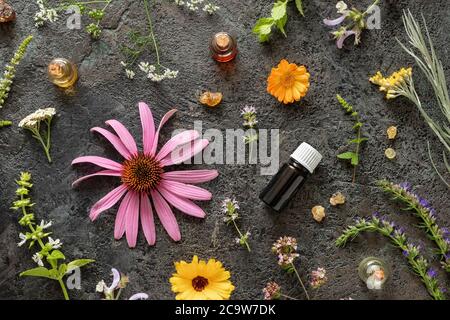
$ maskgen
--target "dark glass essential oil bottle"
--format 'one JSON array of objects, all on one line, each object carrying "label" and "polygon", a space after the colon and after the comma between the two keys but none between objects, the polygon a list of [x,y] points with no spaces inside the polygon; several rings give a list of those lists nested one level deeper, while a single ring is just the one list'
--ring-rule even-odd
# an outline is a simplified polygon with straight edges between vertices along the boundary
[{"label": "dark glass essential oil bottle", "polygon": [[289,202],[303,185],[307,179],[314,171],[322,159],[322,155],[315,149],[307,143],[302,143],[291,155],[289,161],[283,165],[269,183],[262,191],[259,197],[263,202],[274,210],[278,212],[282,211],[287,206]]}]

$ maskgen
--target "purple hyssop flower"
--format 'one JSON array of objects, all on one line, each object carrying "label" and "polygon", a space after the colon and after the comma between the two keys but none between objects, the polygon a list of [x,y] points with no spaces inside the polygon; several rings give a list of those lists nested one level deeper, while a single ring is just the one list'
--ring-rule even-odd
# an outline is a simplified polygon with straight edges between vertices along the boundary
[{"label": "purple hyssop flower", "polygon": [[427,275],[432,278],[435,278],[437,275],[436,269],[435,271],[433,268],[431,268],[427,271]]}]

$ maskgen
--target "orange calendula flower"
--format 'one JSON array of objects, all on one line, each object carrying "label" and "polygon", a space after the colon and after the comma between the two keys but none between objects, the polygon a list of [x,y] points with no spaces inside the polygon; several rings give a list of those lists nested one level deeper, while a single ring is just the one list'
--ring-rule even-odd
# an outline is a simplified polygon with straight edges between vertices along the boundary
[{"label": "orange calendula flower", "polygon": [[285,104],[293,103],[294,101],[298,101],[305,96],[309,88],[309,81],[310,75],[305,66],[298,66],[294,63],[290,63],[283,58],[277,67],[273,68],[268,78],[268,82],[267,91],[281,102]]}]

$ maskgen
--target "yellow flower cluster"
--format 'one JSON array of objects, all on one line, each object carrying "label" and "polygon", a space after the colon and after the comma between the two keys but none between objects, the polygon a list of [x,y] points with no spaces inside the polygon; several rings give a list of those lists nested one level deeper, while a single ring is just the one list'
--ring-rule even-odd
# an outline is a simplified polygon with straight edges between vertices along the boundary
[{"label": "yellow flower cluster", "polygon": [[405,83],[409,83],[412,76],[412,68],[403,68],[395,72],[387,78],[382,75],[379,70],[374,76],[369,79],[371,83],[375,84],[380,86],[380,91],[386,92],[386,98],[391,99],[397,97],[401,88]]}]

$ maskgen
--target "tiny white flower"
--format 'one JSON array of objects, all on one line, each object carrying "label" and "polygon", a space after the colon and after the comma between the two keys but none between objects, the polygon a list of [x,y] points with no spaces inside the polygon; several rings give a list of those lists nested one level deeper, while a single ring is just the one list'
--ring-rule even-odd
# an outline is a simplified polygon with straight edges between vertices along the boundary
[{"label": "tiny white flower", "polygon": [[62,241],[61,243],[60,239],[55,239],[57,240],[52,239],[52,237],[48,237],[48,242],[54,250],[55,249],[59,249],[62,245]]},{"label": "tiny white flower", "polygon": [[129,69],[125,69],[126,74],[127,78],[132,79],[134,79],[135,73],[133,70]]},{"label": "tiny white flower", "polygon": [[40,225],[39,225],[42,229],[46,229],[50,227],[52,225],[52,221],[51,220],[46,223],[44,220],[41,220]]},{"label": "tiny white flower", "polygon": [[96,286],[96,292],[103,292],[106,287],[106,285],[104,281],[105,280],[101,280],[101,282],[100,280]]},{"label": "tiny white flower", "polygon": [[346,14],[348,12],[348,8],[347,4],[343,1],[339,1],[336,5],[337,12],[341,14]]},{"label": "tiny white flower", "polygon": [[120,62],[120,63],[123,67],[127,67],[127,63],[126,63],[123,61]]},{"label": "tiny white flower", "polygon": [[42,257],[40,253],[35,253],[32,257],[33,261],[38,264],[38,265],[42,267],[43,266],[44,266],[42,259]]},{"label": "tiny white flower", "polygon": [[22,233],[19,233],[19,238],[22,240],[17,244],[19,247],[26,243],[27,239],[26,235]]}]

